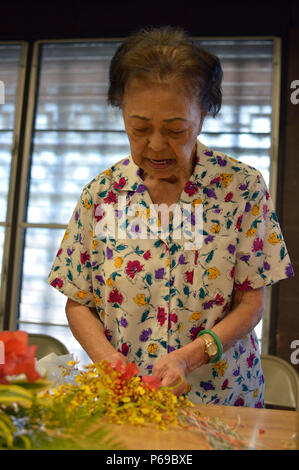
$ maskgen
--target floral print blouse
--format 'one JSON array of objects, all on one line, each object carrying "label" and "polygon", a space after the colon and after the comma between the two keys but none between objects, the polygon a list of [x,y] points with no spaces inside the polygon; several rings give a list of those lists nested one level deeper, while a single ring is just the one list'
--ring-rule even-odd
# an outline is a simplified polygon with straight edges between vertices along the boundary
[{"label": "floral print blouse", "polygon": [[[211,150],[198,141],[196,163],[193,173],[183,189],[178,203],[184,214],[184,207],[202,207],[202,245],[191,248],[185,243],[187,235],[175,239],[172,219],[165,237],[159,218],[155,219],[151,210],[153,203],[132,157],[124,158],[96,177],[84,187],[58,251],[47,282],[66,296],[84,305],[96,309],[108,339],[116,349],[137,365],[141,374],[151,374],[152,367],[160,357],[193,341],[201,330],[210,329],[230,311],[234,288],[245,290],[269,286],[280,280],[294,275],[293,270],[268,190],[259,171],[220,152]],[[263,407],[264,379],[260,360],[258,340],[253,330],[222,355],[218,362],[204,365],[188,375],[189,399],[195,403],[201,403],[257,407]],[[106,228],[121,220],[119,226],[127,229],[125,237],[108,235],[99,237],[99,224],[109,208],[113,216]],[[156,236],[138,237],[143,223],[143,234],[149,235],[158,220]],[[129,219],[129,211],[135,207],[145,209],[135,211],[136,218]],[[188,213],[191,229],[194,215]]]}]

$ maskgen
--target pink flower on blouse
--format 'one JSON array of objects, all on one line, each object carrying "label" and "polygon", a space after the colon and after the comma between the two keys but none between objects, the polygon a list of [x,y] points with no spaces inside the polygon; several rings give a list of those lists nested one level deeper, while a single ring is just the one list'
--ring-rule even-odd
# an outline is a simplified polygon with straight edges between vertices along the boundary
[{"label": "pink flower on blouse", "polygon": [[110,292],[108,300],[109,303],[119,303],[117,304],[121,305],[123,301],[123,295],[116,289],[115,289]]},{"label": "pink flower on blouse", "polygon": [[163,326],[165,322],[167,317],[167,313],[165,311],[163,307],[158,307],[157,320],[161,327],[162,326]]},{"label": "pink flower on blouse", "polygon": [[256,238],[253,243],[252,253],[253,252],[262,251],[263,249],[263,241],[262,239]]},{"label": "pink flower on blouse", "polygon": [[194,194],[198,192],[198,186],[190,181],[188,181],[185,186],[184,189],[184,190],[189,196],[193,196]]},{"label": "pink flower on blouse", "polygon": [[82,265],[85,265],[86,261],[90,260],[90,256],[86,250],[84,253],[80,252],[80,260]]}]

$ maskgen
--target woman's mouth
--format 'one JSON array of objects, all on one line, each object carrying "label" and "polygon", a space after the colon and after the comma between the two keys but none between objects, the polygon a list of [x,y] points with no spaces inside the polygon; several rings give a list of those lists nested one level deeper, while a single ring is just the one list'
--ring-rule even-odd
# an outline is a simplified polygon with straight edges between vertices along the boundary
[{"label": "woman's mouth", "polygon": [[156,168],[167,168],[175,161],[172,159],[147,159],[151,167]]}]

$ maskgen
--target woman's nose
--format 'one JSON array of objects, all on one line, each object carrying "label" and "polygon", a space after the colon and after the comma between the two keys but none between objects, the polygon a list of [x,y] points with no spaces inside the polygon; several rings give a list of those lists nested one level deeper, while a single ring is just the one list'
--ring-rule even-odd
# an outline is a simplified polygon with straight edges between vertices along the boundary
[{"label": "woman's nose", "polygon": [[148,144],[149,148],[155,152],[158,152],[165,149],[167,145],[167,143],[165,137],[159,132],[153,132],[150,136],[148,140]]}]

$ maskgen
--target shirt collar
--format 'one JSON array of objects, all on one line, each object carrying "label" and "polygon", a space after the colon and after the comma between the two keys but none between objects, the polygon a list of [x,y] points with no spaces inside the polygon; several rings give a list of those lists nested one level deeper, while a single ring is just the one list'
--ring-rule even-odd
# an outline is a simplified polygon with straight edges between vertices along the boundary
[{"label": "shirt collar", "polygon": [[[187,182],[183,191],[184,200],[196,199],[199,187],[200,188],[208,186],[217,182],[227,163],[227,157],[214,154],[216,153],[198,140],[197,143],[197,154],[196,163],[192,174]],[[114,190],[142,193],[146,192],[146,187],[140,175],[140,169],[134,162],[131,155],[112,166],[114,185]]]}]

